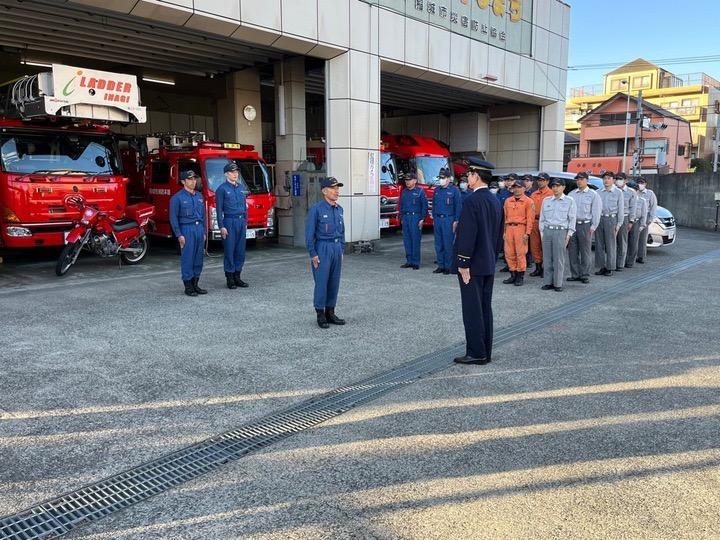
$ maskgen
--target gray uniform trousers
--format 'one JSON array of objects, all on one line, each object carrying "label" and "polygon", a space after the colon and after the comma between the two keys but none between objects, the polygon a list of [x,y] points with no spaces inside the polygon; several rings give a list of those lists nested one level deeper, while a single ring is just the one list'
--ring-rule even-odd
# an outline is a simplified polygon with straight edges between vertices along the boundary
[{"label": "gray uniform trousers", "polygon": [[[627,215],[626,215],[617,235],[617,251],[616,260],[617,268],[622,268],[625,264],[628,251],[628,227],[629,219]],[[609,268],[609,270],[615,270],[615,268]]]},{"label": "gray uniform trousers", "polygon": [[633,266],[639,250],[640,230],[640,222],[638,221],[633,224],[632,228],[628,234],[628,248],[626,262],[625,261],[626,266],[631,267]]},{"label": "gray uniform trousers", "polygon": [[644,259],[647,257],[647,242],[649,234],[649,223],[639,235],[638,241],[637,258]]},{"label": "gray uniform trousers", "polygon": [[604,268],[608,270],[614,270],[616,267],[616,261],[617,253],[615,229],[617,222],[617,216],[602,216],[598,228],[595,233],[596,244],[595,255],[595,266],[598,268]]},{"label": "gray uniform trousers", "polygon": [[569,250],[569,262],[572,277],[578,278],[589,277],[592,263],[592,256],[591,223],[578,223],[576,225],[576,230],[570,240],[568,248]]},{"label": "gray uniform trousers", "polygon": [[543,251],[544,279],[543,281],[544,285],[553,285],[556,287],[562,287],[564,278],[566,255],[566,242],[568,231],[567,229],[551,229],[545,228],[543,232],[542,247]]}]

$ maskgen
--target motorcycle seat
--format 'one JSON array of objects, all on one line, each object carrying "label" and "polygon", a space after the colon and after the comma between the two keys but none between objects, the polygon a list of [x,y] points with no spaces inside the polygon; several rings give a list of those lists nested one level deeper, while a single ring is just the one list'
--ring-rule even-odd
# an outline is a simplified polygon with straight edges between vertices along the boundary
[{"label": "motorcycle seat", "polygon": [[112,223],[112,229],[117,232],[122,232],[134,228],[139,227],[139,224],[134,220],[127,218],[122,218],[117,220]]}]

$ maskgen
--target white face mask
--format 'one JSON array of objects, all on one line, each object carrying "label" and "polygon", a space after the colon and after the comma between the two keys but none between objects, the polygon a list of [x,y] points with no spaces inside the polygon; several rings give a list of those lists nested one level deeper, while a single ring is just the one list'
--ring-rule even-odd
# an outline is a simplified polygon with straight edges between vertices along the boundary
[{"label": "white face mask", "polygon": [[496,194],[498,191],[498,189],[496,188],[490,188],[490,192],[494,194]]},{"label": "white face mask", "polygon": [[499,181],[498,184],[499,189],[503,189],[505,186],[505,182],[503,181]]},{"label": "white face mask", "polygon": [[466,191],[468,187],[468,186],[467,182],[460,182],[459,186],[461,190]]},{"label": "white face mask", "polygon": [[615,182],[616,186],[620,188],[621,188],[625,185],[625,181],[621,179],[617,179]]},{"label": "white face mask", "polygon": [[644,192],[646,190],[646,186],[643,184],[639,184],[638,188],[639,190]]},{"label": "white face mask", "polygon": [[447,186],[449,183],[449,178],[445,178],[447,177],[443,178],[440,178],[439,182],[442,187],[447,187]]}]

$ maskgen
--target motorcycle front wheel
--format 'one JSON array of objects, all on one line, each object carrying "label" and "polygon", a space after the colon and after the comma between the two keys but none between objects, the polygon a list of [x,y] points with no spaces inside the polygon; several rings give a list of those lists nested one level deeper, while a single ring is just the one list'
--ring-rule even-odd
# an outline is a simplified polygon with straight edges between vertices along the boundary
[{"label": "motorcycle front wheel", "polygon": [[64,247],[56,264],[55,270],[56,276],[64,276],[75,262],[82,248],[83,241],[75,241],[77,242],[66,244]]},{"label": "motorcycle front wheel", "polygon": [[144,259],[148,252],[149,248],[148,237],[144,236],[135,240],[130,244],[129,249],[133,249],[134,253],[125,252],[121,253],[121,258],[124,263],[130,265],[139,264]]}]

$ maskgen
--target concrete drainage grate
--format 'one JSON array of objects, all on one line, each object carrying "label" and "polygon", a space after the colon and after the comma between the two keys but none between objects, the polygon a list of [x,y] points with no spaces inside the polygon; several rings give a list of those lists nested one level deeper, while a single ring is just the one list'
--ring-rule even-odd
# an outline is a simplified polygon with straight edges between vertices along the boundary
[{"label": "concrete drainage grate", "polygon": [[[463,343],[424,356],[350,386],[340,388],[302,403],[289,409],[211,438],[85,487],[14,515],[0,519],[0,539],[15,540],[31,540],[56,538],[85,523],[94,521],[165,491],[299,432],[309,429],[393,390],[448,367],[453,357],[464,353]],[[611,287],[544,313],[538,314],[497,333],[495,342],[498,346],[552,323],[561,321],[590,307],[663,278],[720,256],[720,249],[646,273],[631,282],[623,281]]]}]

